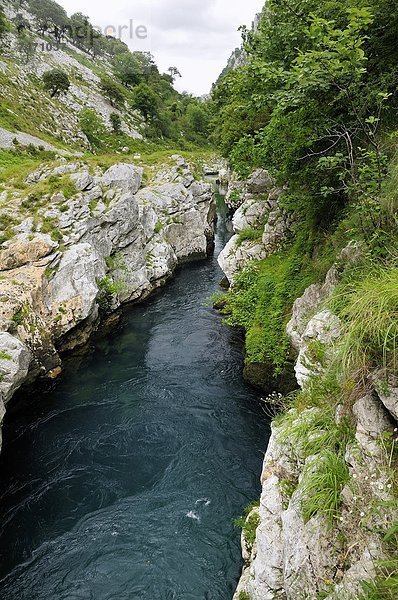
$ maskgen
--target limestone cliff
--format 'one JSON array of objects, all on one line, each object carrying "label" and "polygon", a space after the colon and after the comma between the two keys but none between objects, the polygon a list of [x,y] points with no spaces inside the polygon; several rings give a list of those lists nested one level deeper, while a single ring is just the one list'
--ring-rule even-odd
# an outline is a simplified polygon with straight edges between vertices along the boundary
[{"label": "limestone cliff", "polygon": [[[275,420],[261,475],[262,493],[259,506],[252,510],[242,535],[244,567],[234,600],[312,599],[347,600],[362,597],[364,582],[374,580],[386,555],[385,532],[393,529],[398,519],[396,502],[394,497],[395,473],[393,464],[397,439],[398,395],[396,377],[384,369],[376,369],[369,385],[354,389],[352,381],[344,381],[342,371],[333,371],[336,382],[326,378],[336,361],[344,337],[345,325],[330,307],[330,301],[346,270],[361,259],[362,249],[358,243],[349,243],[336,258],[336,262],[322,281],[308,287],[292,308],[287,333],[296,355],[295,374],[302,398],[289,409],[289,401],[277,398],[278,407],[286,404],[285,413]],[[295,221],[277,206],[284,190],[276,190],[266,171],[257,171],[240,187],[238,207],[233,218],[236,234],[220,257],[220,263],[233,287],[236,274],[253,262],[261,260],[287,243]],[[306,406],[307,397],[318,397],[321,386],[325,387],[329,404]],[[238,236],[249,227],[258,231],[258,240],[244,240]],[[330,511],[325,510],[331,494],[335,494]],[[257,527],[253,544],[253,522]],[[273,211],[278,213],[279,219],[271,217]]]}]

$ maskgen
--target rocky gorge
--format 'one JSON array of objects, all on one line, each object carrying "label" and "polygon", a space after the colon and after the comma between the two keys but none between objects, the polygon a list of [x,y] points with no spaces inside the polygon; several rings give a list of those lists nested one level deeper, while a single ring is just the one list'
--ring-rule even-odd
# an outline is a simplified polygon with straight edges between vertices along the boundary
[{"label": "rocky gorge", "polygon": [[143,182],[144,168],[126,163],[117,163],[106,169],[96,168],[92,170],[82,162],[63,162],[42,168],[28,175],[21,192],[9,185],[1,194],[1,219],[9,239],[4,242],[0,255],[1,292],[0,297],[0,394],[2,419],[9,401],[20,385],[39,377],[56,378],[62,370],[61,355],[85,344],[102,319],[113,313],[123,304],[142,300],[167,281],[183,262],[207,257],[212,247],[216,214],[212,185],[195,179],[183,157],[173,156],[169,165],[149,169],[148,184]]}]

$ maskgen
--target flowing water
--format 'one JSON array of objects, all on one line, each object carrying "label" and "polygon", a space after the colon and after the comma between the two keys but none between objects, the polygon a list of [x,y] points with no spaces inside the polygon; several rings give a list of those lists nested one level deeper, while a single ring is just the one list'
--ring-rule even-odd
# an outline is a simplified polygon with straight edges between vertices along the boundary
[{"label": "flowing water", "polygon": [[[260,495],[259,476],[269,433],[267,421],[259,406],[258,395],[242,379],[242,352],[240,334],[227,328],[205,299],[217,289],[222,274],[214,257],[206,262],[186,266],[167,287],[145,304],[129,308],[116,332],[94,343],[92,350],[83,360],[73,362],[60,381],[50,389],[13,401],[5,423],[3,452],[0,458],[0,600],[230,600],[241,569],[239,531],[232,522],[249,502]],[[223,205],[221,201],[215,257],[230,236]]]}]

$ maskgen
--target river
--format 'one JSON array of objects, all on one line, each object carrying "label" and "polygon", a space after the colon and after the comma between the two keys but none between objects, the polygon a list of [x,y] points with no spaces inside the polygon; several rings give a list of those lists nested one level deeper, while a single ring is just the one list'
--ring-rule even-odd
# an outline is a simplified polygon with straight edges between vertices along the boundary
[{"label": "river", "polygon": [[242,335],[228,328],[206,300],[217,288],[222,275],[215,259],[230,236],[225,206],[219,196],[219,217],[214,258],[181,268],[174,280],[148,301],[126,310],[121,323],[113,333],[92,343],[90,351],[83,359],[71,361],[62,378],[49,389],[36,391],[28,397],[18,397],[10,405],[4,428],[4,444],[0,462],[0,600],[231,600],[241,570],[240,532],[232,523],[250,501],[260,496],[259,476],[269,433],[268,421],[258,402],[258,394],[242,380]]}]

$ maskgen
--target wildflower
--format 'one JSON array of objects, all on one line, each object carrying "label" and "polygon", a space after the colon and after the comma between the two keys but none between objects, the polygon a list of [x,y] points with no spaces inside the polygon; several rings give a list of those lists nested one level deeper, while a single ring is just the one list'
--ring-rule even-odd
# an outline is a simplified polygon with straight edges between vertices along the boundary
[{"label": "wildflower", "polygon": [[364,511],[363,513],[362,511],[360,514],[361,517],[364,517],[365,515]]}]

